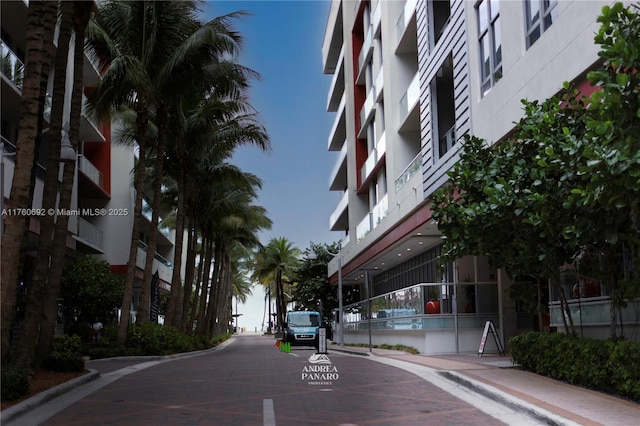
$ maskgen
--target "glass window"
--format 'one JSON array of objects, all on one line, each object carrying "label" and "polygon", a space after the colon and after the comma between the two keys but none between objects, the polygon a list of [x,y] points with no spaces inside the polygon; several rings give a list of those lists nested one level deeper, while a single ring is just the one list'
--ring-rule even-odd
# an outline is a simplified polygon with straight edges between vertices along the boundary
[{"label": "glass window", "polygon": [[477,7],[479,33],[478,37],[480,49],[481,71],[481,90],[483,97],[493,87],[502,76],[501,34],[499,14],[499,0],[483,0]]},{"label": "glass window", "polygon": [[525,16],[527,35],[526,33],[527,48],[533,45],[540,37],[552,24],[557,18],[557,0],[525,0]]}]

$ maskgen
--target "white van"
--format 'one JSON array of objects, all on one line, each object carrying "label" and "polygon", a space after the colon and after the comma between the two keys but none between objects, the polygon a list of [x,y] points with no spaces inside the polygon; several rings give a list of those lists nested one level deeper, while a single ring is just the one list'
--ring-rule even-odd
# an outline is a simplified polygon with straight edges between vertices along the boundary
[{"label": "white van", "polygon": [[286,315],[286,320],[284,325],[283,340],[285,342],[291,343],[293,345],[316,345],[318,333],[318,329],[320,324],[320,316],[319,312],[311,311],[289,311]]}]

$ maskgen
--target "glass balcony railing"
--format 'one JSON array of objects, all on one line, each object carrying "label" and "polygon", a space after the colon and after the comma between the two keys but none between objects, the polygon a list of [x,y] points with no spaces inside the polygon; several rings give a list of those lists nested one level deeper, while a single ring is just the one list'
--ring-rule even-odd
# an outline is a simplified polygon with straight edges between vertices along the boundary
[{"label": "glass balcony railing", "polygon": [[104,176],[87,158],[82,155],[78,155],[78,166],[79,170],[83,172],[90,179],[97,185],[102,189],[104,189]]},{"label": "glass balcony railing", "polygon": [[360,223],[356,226],[356,243],[363,239],[372,229],[371,222],[372,224],[372,217],[371,213],[367,213],[367,214]]},{"label": "glass balcony railing", "polygon": [[77,234],[79,238],[88,243],[99,249],[103,250],[103,232],[98,228],[94,225],[84,219],[79,217],[78,220],[78,230]]},{"label": "glass balcony railing", "polygon": [[399,109],[400,117],[400,123],[404,122],[408,115],[410,111],[419,100],[419,79],[417,71],[403,96],[400,101]]},{"label": "glass balcony railing", "polygon": [[372,229],[374,229],[386,218],[388,211],[388,197],[385,193],[385,195],[372,210]]},{"label": "glass balcony railing", "polygon": [[[165,266],[170,269],[173,269],[173,264],[161,255],[160,254],[156,252],[154,255],[154,259],[158,261]],[[138,240],[138,247],[140,247],[146,254],[148,247],[148,245],[142,241]]]},{"label": "glass balcony railing", "polygon": [[388,211],[388,197],[386,194],[363,219],[356,227],[356,243],[358,242],[379,225],[386,218]]},{"label": "glass balcony railing", "polygon": [[9,47],[4,41],[1,41],[1,66],[2,74],[10,81],[21,91],[23,87],[24,69],[24,64],[18,57]]},{"label": "glass balcony railing", "polygon": [[396,193],[421,169],[422,163],[422,155],[420,152],[405,169],[395,181],[395,189]]},{"label": "glass balcony railing", "polygon": [[409,22],[416,10],[417,0],[407,0],[403,9],[396,23],[397,39],[401,40],[409,23]]}]

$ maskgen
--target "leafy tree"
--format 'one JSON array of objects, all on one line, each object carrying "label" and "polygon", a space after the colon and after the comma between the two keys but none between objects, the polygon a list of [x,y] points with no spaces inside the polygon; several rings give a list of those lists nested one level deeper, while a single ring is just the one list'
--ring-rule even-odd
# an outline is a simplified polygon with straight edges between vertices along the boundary
[{"label": "leafy tree", "polygon": [[99,261],[90,256],[84,256],[77,259],[63,270],[60,295],[62,302],[66,326],[69,327],[75,324],[82,327],[93,322],[96,316],[104,322],[111,316],[114,308],[118,307],[122,299],[122,294],[124,290],[123,278],[112,273],[109,264],[105,261]]},{"label": "leafy tree", "polygon": [[[293,299],[296,304],[296,309],[317,310],[320,301],[322,308],[322,315],[323,319],[327,320],[331,318],[333,310],[338,308],[337,286],[330,286],[327,269],[329,263],[333,257],[330,253],[338,253],[340,249],[340,242],[331,244],[311,244],[311,247],[303,252],[303,260],[295,272],[296,280],[293,289],[292,295]],[[316,256],[308,256],[311,252]]]}]

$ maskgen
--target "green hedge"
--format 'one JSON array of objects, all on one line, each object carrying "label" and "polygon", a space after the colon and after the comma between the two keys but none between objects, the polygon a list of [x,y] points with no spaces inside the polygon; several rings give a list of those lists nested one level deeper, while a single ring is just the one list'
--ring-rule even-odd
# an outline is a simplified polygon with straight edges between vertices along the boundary
[{"label": "green hedge", "polygon": [[[126,345],[122,347],[115,346],[115,334],[116,328],[107,327],[103,338],[97,342],[85,345],[85,354],[89,355],[91,359],[95,359],[126,356],[137,356],[166,355],[208,349],[231,337],[229,333],[222,334],[213,338],[194,335],[186,335],[173,327],[149,323],[142,326],[131,324],[128,329]],[[113,330],[113,336],[110,335]]]},{"label": "green hedge", "polygon": [[601,340],[585,338],[556,333],[529,332],[510,339],[510,354],[513,362],[520,365],[522,369],[580,386],[629,398],[640,402],[640,342]]},{"label": "green hedge", "polygon": [[29,384],[28,379],[29,373],[27,370],[18,368],[2,367],[1,372],[1,397],[2,401],[13,401],[27,395],[29,391]]},{"label": "green hedge", "polygon": [[47,369],[54,371],[68,372],[71,371],[83,371],[85,366],[81,351],[81,340],[79,336],[75,335],[70,336],[66,335],[55,335],[53,341],[53,350],[43,362],[43,366]]},{"label": "green hedge", "polygon": [[202,336],[188,335],[182,333],[174,327],[156,324],[148,322],[142,326],[133,324],[129,326],[126,347],[139,349],[139,355],[164,355],[206,349],[211,347],[211,340]]}]

